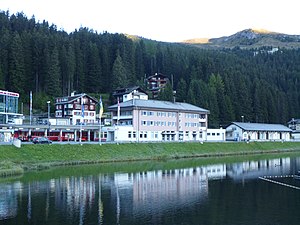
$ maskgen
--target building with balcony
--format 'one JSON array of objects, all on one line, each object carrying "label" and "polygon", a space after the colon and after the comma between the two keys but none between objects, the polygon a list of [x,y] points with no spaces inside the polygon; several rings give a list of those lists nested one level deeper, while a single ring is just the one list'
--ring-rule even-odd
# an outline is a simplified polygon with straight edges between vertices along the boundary
[{"label": "building with balcony", "polygon": [[160,90],[164,88],[169,80],[166,76],[160,73],[156,73],[156,74],[151,76],[147,78],[148,89],[152,92],[153,98],[155,98],[157,97]]},{"label": "building with balcony", "polygon": [[296,119],[292,118],[293,119],[288,122],[288,126],[292,131],[292,139],[296,140],[300,140],[300,119]]},{"label": "building with balcony", "polygon": [[132,100],[121,102],[107,108],[111,112],[112,124],[115,128],[114,135],[114,140],[117,141],[143,142],[148,141],[199,141],[206,140],[206,136],[208,124],[208,117],[209,111],[205,109],[186,103],[151,100],[135,99],[130,99]]},{"label": "building with balcony", "polygon": [[84,93],[78,94],[76,94],[72,93],[71,96],[61,97],[56,98],[55,107],[55,117],[58,118],[68,118],[70,122],[69,124],[71,125],[82,124],[80,123],[87,124],[92,124],[97,123],[96,118],[96,106],[99,102],[94,98]]}]

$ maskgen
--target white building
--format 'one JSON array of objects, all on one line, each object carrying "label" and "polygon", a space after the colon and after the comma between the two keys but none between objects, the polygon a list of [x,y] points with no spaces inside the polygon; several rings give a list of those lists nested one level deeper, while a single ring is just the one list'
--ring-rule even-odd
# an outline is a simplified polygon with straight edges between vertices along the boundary
[{"label": "white building", "polygon": [[207,135],[208,117],[209,111],[205,109],[186,103],[151,100],[146,100],[138,98],[133,98],[118,104],[113,105],[107,108],[111,113],[112,123],[115,128],[114,136],[113,140],[118,141],[141,142],[151,141],[202,141],[207,139]]},{"label": "white building", "polygon": [[216,141],[214,142],[226,141],[226,130],[221,128],[219,129],[207,129],[207,141]]},{"label": "white building", "polygon": [[137,99],[148,100],[148,96],[146,92],[141,89],[140,87],[136,86],[128,88],[120,88],[116,90],[113,94],[113,95],[117,100],[118,98],[120,102],[124,102],[133,99]]},{"label": "white building", "polygon": [[69,124],[72,125],[81,124],[79,123],[88,124],[92,124],[97,123],[96,118],[96,106],[99,102],[94,98],[84,93],[78,94],[76,94],[72,93],[71,96],[60,97],[56,98],[55,107],[55,116],[57,119],[61,119],[66,118],[70,121]]},{"label": "white building", "polygon": [[290,135],[292,130],[285,126],[280,124],[272,124],[252,123],[248,123],[234,122],[226,128],[226,140],[231,141],[243,141],[247,140],[264,141],[276,141],[274,140],[289,141],[290,139]]}]

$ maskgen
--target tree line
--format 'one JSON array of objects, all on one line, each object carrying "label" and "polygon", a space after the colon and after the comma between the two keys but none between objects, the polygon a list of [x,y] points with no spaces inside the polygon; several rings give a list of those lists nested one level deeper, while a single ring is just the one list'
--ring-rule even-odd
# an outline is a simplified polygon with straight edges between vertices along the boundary
[{"label": "tree line", "polygon": [[[176,90],[175,100],[189,103],[210,110],[209,127],[216,127],[225,126],[233,121],[241,121],[243,116],[245,122],[285,123],[291,119],[300,117],[300,49],[283,49],[271,54],[266,51],[262,51],[258,54],[254,54],[257,50],[228,49],[216,50],[206,50],[184,44],[159,42],[140,38],[129,37],[122,34],[98,33],[90,29],[82,27],[69,34],[62,30],[58,30],[54,24],[49,25],[47,21],[37,22],[34,17],[29,19],[22,13],[12,14],[8,12],[0,12],[0,89],[12,91],[20,93],[20,101],[28,105],[29,99],[29,92],[33,91],[35,111],[46,111],[46,101],[59,96],[68,96],[72,91],[89,93],[96,96],[103,94],[111,94],[116,88],[137,85],[147,89],[145,78],[158,72],[167,76],[172,81],[159,96],[162,100],[173,100],[173,90]],[[111,100],[107,100],[107,104],[112,104]]]}]

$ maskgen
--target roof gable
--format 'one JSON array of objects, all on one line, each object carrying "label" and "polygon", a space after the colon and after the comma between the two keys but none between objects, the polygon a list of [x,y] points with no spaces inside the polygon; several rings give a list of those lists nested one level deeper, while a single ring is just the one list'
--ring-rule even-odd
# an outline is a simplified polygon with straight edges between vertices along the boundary
[{"label": "roof gable", "polygon": [[281,124],[273,124],[255,123],[249,123],[237,122],[233,122],[231,123],[237,126],[246,131],[278,131],[291,132],[291,129]]},{"label": "roof gable", "polygon": [[135,91],[140,92],[138,93],[143,93],[147,95],[147,93],[138,86],[133,86],[135,87],[122,88],[116,89],[114,93],[113,92],[113,96],[119,96],[131,93]]},{"label": "roof gable", "polygon": [[[80,98],[85,97],[89,98],[90,99],[96,103],[97,105],[98,101],[95,98],[87,94],[83,93],[79,94],[78,94],[70,96],[60,97],[56,98],[56,103],[54,104],[62,104],[71,103]],[[61,99],[61,101],[57,101],[60,99]]]}]

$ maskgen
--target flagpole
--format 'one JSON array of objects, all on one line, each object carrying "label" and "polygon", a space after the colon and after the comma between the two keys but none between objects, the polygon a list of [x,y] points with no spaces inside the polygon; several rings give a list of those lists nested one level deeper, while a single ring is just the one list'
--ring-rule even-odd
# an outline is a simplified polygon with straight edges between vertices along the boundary
[{"label": "flagpole", "polygon": [[[81,112],[82,116],[81,114],[82,118],[84,118],[84,110],[83,99],[81,95]],[[83,119],[81,119],[80,126],[80,145],[81,143],[82,139],[81,141],[82,137],[82,127]]]},{"label": "flagpole", "polygon": [[30,91],[30,126],[32,123],[32,91]]},{"label": "flagpole", "polygon": [[117,114],[117,122],[116,133],[116,137],[117,141],[116,141],[118,145],[118,133],[119,125],[120,111],[120,106],[119,97],[118,99]]},{"label": "flagpole", "polygon": [[98,134],[99,138],[99,142],[100,146],[102,144],[101,141],[101,118],[103,113],[103,109],[102,98],[100,94],[99,107],[99,136]]}]

